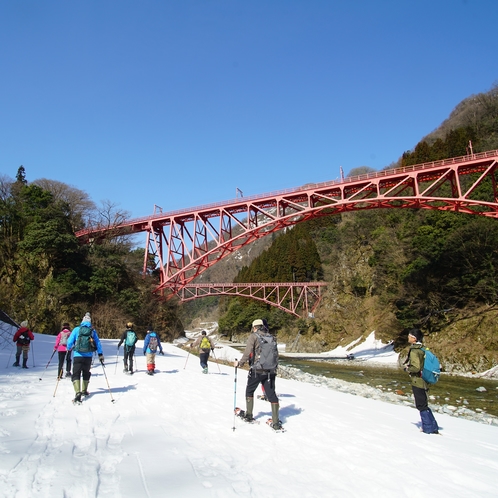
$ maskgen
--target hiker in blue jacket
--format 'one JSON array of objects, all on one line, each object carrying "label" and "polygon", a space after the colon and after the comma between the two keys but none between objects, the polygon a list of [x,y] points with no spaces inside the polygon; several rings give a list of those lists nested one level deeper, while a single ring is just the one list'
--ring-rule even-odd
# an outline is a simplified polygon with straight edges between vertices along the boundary
[{"label": "hiker in blue jacket", "polygon": [[159,334],[153,331],[152,325],[148,329],[147,334],[144,341],[143,354],[146,355],[147,367],[147,375],[153,375],[155,370],[155,358],[158,348],[162,356],[164,354],[160,340]]},{"label": "hiker in blue jacket", "polygon": [[[102,347],[97,332],[91,325],[91,314],[87,312],[83,318],[80,326],[74,328],[70,335],[66,346],[68,350],[74,349],[73,362],[73,370],[72,379],[74,390],[76,394],[74,400],[75,403],[80,403],[82,396],[88,396],[88,386],[91,375],[90,371],[93,354],[96,350],[98,354],[100,362],[104,365],[104,359]],[[80,378],[82,375],[82,383]]]},{"label": "hiker in blue jacket", "polygon": [[124,367],[123,372],[132,375],[134,372],[133,367],[135,351],[135,346],[138,339],[137,335],[133,330],[133,323],[129,322],[126,325],[126,329],[123,333],[117,347],[118,351],[122,343],[124,342]]}]

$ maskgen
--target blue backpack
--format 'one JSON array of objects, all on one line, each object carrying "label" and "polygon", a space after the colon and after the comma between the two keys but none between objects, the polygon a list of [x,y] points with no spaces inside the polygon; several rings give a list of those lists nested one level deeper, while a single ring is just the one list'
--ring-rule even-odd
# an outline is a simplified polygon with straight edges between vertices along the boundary
[{"label": "blue backpack", "polygon": [[441,371],[440,367],[440,363],[436,355],[427,348],[423,347],[421,348],[424,352],[424,366],[421,375],[422,379],[427,383],[431,384],[435,384],[439,379]]},{"label": "blue backpack", "polygon": [[134,331],[130,330],[128,330],[126,336],[125,342],[125,346],[129,347],[130,348],[134,346],[137,341],[135,340],[137,339],[136,334]]}]

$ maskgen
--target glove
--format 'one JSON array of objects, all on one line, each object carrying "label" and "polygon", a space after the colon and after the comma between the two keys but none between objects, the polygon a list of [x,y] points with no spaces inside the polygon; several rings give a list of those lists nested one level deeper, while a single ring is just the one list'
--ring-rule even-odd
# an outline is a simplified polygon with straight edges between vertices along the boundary
[{"label": "glove", "polygon": [[163,355],[164,355],[164,353],[161,349],[160,354]]},{"label": "glove", "polygon": [[117,349],[119,352],[120,347],[118,344]]},{"label": "glove", "polygon": [[145,350],[143,353],[144,357],[146,354]]},{"label": "glove", "polygon": [[214,352],[214,348],[211,348],[211,352]]},{"label": "glove", "polygon": [[101,363],[102,364],[104,364],[104,356],[101,354],[98,355],[98,356]]}]

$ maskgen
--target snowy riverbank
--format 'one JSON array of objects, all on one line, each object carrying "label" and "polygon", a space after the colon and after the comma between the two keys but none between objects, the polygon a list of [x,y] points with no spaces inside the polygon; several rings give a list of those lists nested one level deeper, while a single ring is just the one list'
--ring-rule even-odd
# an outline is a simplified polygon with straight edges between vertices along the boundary
[{"label": "snowy riverbank", "polygon": [[[197,357],[171,344],[164,344],[165,355],[156,357],[157,375],[145,375],[145,362],[139,341],[136,358],[138,370],[132,377],[122,372],[122,350],[117,354],[117,340],[103,340],[106,369],[97,362],[92,369],[89,398],[79,407],[71,403],[74,393],[70,380],[62,379],[57,387],[55,360],[47,366],[56,337],[36,335],[27,370],[12,367],[12,347],[5,345],[0,351],[0,360],[4,366],[0,371],[0,495],[5,498],[44,497],[150,498],[202,496],[216,498],[310,498],[326,496],[333,498],[365,498],[379,494],[386,498],[414,498],[425,494],[425,487],[420,488],[420,474],[431,484],[431,494],[459,498],[496,496],[496,456],[498,448],[498,427],[437,413],[441,436],[429,436],[419,432],[419,412],[408,405],[389,403],[368,394],[358,395],[340,381],[335,388],[305,374],[300,380],[278,377],[276,386],[280,399],[280,415],[287,430],[284,434],[276,434],[264,423],[271,413],[268,403],[256,399],[254,414],[261,424],[249,425],[233,417],[233,405],[243,406],[247,372],[211,362],[208,375],[203,375]],[[228,346],[215,350],[217,357],[229,360],[239,352]],[[417,472],[409,471],[417,461]]]}]

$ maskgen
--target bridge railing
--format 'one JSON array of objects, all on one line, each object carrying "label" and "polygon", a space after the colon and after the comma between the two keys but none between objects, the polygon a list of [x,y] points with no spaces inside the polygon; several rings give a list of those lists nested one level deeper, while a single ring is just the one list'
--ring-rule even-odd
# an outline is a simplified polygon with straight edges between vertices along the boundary
[{"label": "bridge railing", "polygon": [[383,177],[401,173],[405,173],[427,169],[432,169],[461,163],[476,160],[498,157],[498,150],[493,150],[484,152],[424,163],[368,173],[336,180],[314,183],[309,183],[304,186],[296,187],[233,199],[187,208],[127,220],[116,226],[94,226],[76,232],[75,236],[80,237],[92,232],[116,228],[141,224],[151,222],[157,219],[161,219],[173,217],[195,211],[197,212],[239,203],[244,204],[248,201],[253,201],[263,199],[270,197],[276,197],[306,190],[349,183]]}]

